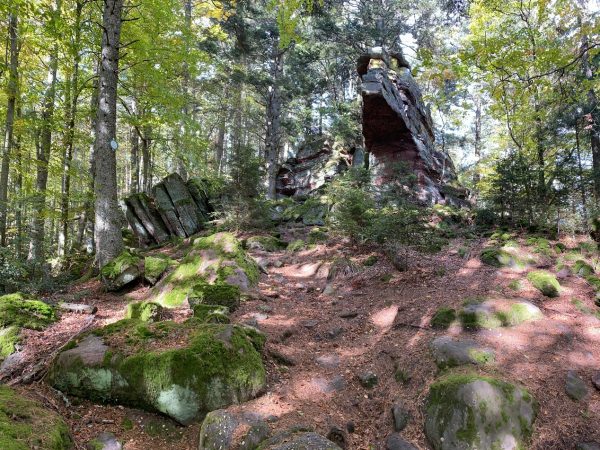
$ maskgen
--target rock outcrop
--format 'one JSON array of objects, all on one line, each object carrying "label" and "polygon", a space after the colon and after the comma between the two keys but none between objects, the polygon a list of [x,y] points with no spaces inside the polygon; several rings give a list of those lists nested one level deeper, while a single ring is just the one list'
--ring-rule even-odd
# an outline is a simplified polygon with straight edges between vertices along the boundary
[{"label": "rock outcrop", "polygon": [[420,90],[412,76],[407,63],[400,54],[389,55],[384,49],[377,47],[361,57],[358,63],[358,71],[362,79],[361,95],[363,100],[362,113],[363,133],[366,149],[370,154],[370,163],[376,185],[384,186],[393,177],[397,164],[404,163],[416,176],[416,194],[423,203],[447,203],[459,206],[465,205],[467,192],[457,184],[454,166],[449,155],[435,149],[433,125],[429,108],[425,106]]},{"label": "rock outcrop", "polygon": [[276,191],[280,197],[292,197],[301,199],[306,197],[323,186],[336,175],[344,171],[353,164],[354,159],[358,161],[357,155],[362,154],[360,150],[352,149],[347,152],[336,148],[325,138],[317,138],[303,144],[298,150],[295,157],[290,158],[281,165],[277,177]]},{"label": "rock outcrop", "polygon": [[126,217],[141,246],[161,244],[173,237],[189,237],[202,230],[205,222],[209,220],[210,214],[213,210],[209,200],[207,186],[202,180],[195,178],[190,179],[187,183],[177,174],[171,174],[152,188],[153,198],[144,193],[131,195],[125,199]]}]

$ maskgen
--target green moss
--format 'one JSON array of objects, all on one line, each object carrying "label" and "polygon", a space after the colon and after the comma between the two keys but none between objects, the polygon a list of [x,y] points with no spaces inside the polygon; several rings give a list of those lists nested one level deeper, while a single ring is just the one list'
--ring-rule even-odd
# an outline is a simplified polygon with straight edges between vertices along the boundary
[{"label": "green moss", "polygon": [[128,268],[136,265],[140,263],[141,259],[139,256],[133,254],[127,250],[125,250],[117,257],[105,265],[101,270],[101,275],[105,278],[109,279],[113,279],[120,275],[124,271]]},{"label": "green moss", "polygon": [[127,306],[125,317],[127,319],[136,319],[140,320],[144,322],[150,322],[154,321],[159,320],[162,312],[162,306],[156,303],[148,301],[142,302],[130,302]]},{"label": "green moss", "polygon": [[503,325],[502,319],[496,314],[487,310],[475,307],[469,307],[468,305],[459,312],[459,318],[463,327],[468,330],[491,329],[497,328]]},{"label": "green moss", "polygon": [[133,429],[134,428],[134,424],[132,420],[130,418],[126,417],[122,420],[121,426],[124,432],[125,431],[129,431]]},{"label": "green moss", "polygon": [[494,353],[489,351],[477,349],[469,349],[469,355],[474,362],[481,365],[485,365],[494,362]]},{"label": "green moss", "polygon": [[586,277],[592,275],[594,275],[594,268],[583,260],[579,259],[575,263],[573,267],[573,273],[574,273],[579,276]]},{"label": "green moss", "polygon": [[447,329],[456,319],[456,313],[455,309],[451,308],[440,308],[434,315],[431,321],[431,327],[438,329]]},{"label": "green moss", "polygon": [[585,278],[586,280],[596,291],[600,291],[600,279],[598,276],[594,275],[590,275],[586,277]]},{"label": "green moss", "polygon": [[309,244],[314,244],[326,241],[328,237],[328,236],[325,230],[321,228],[317,227],[316,227],[312,229],[311,230],[308,235],[307,240]]},{"label": "green moss", "polygon": [[296,252],[301,250],[305,248],[306,244],[303,240],[298,239],[293,241],[289,243],[287,247],[287,251],[292,252]]},{"label": "green moss", "polygon": [[43,302],[21,293],[15,293],[0,297],[0,327],[12,326],[13,325],[20,327],[37,330],[42,330],[57,320],[56,312],[53,307]]},{"label": "green moss", "polygon": [[233,312],[240,304],[241,293],[239,287],[225,283],[207,284],[209,283],[198,283],[193,287],[188,299],[189,304],[193,308],[196,304],[215,305],[226,306]]},{"label": "green moss", "polygon": [[254,236],[247,239],[246,243],[246,247],[250,249],[258,249],[263,250],[269,252],[274,252],[285,249],[286,243],[277,238],[273,236]]},{"label": "green moss", "polygon": [[480,258],[483,263],[496,267],[512,266],[516,266],[521,265],[521,262],[515,257],[505,250],[501,248],[488,248],[481,251]]},{"label": "green moss", "polygon": [[526,321],[539,319],[543,316],[539,310],[535,310],[531,308],[526,304],[522,303],[513,303],[510,307],[506,312],[499,313],[504,326],[515,326],[520,324]]},{"label": "green moss", "polygon": [[20,328],[16,326],[10,326],[8,327],[0,328],[0,362],[5,358],[15,352],[16,346],[20,340]]},{"label": "green moss", "polygon": [[158,256],[146,256],[144,260],[144,273],[146,278],[153,280],[158,280],[161,276],[167,269],[171,262],[170,258],[163,255]]},{"label": "green moss", "polygon": [[0,385],[0,448],[8,450],[27,450],[31,449],[48,450],[66,450],[72,447],[68,427],[58,415],[46,409],[37,403],[21,396],[14,390],[6,386]]},{"label": "green moss", "polygon": [[564,253],[567,249],[566,245],[562,243],[559,242],[555,244],[555,251],[558,253]]},{"label": "green moss", "polygon": [[546,296],[551,297],[555,297],[559,296],[560,286],[559,282],[554,275],[546,271],[531,271],[527,276],[528,279],[532,285]]},{"label": "green moss", "polygon": [[194,317],[197,318],[204,323],[230,323],[229,314],[230,310],[227,306],[212,305],[198,304],[193,306]]},{"label": "green moss", "polygon": [[522,288],[522,284],[520,280],[513,280],[508,284],[508,288],[515,291],[520,291]]},{"label": "green moss", "polygon": [[378,261],[378,257],[374,255],[372,255],[368,257],[363,263],[364,266],[369,267],[374,266]]}]

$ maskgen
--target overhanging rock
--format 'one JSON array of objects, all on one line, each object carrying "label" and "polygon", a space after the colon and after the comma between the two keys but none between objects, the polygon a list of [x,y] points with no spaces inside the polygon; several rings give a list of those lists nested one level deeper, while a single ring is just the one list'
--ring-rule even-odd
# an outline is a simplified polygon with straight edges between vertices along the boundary
[{"label": "overhanging rock", "polygon": [[458,185],[454,166],[449,155],[435,149],[433,126],[430,111],[424,104],[420,90],[412,76],[407,63],[400,54],[389,54],[380,48],[375,48],[358,60],[358,71],[362,78],[361,94],[363,102],[362,111],[363,134],[366,148],[370,155],[370,164],[376,185],[383,186],[392,179],[397,166],[403,162],[417,177],[417,196],[423,203],[447,203],[459,206],[466,205],[467,191]]}]

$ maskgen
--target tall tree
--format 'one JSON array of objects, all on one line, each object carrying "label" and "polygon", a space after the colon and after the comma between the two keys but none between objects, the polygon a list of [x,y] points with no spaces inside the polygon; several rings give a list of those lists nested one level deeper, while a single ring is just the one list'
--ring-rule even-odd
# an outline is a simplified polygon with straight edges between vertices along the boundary
[{"label": "tall tree", "polygon": [[100,268],[120,254],[123,248],[120,211],[117,195],[116,157],[117,145],[116,127],[117,111],[117,92],[119,68],[119,54],[123,7],[124,0],[105,0],[102,25],[103,31],[99,72],[99,83],[98,108],[96,126],[96,139],[94,148],[95,168],[94,190],[95,194],[95,226],[96,260]]}]

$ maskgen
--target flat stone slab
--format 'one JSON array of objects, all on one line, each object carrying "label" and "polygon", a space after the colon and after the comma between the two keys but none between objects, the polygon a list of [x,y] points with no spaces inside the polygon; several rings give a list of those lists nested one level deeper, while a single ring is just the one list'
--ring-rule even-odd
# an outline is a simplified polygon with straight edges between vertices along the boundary
[{"label": "flat stone slab", "polygon": [[447,336],[442,336],[433,340],[431,344],[431,349],[437,366],[441,369],[471,364],[478,365],[490,364],[494,361],[495,355],[493,350],[481,346],[475,341],[468,339],[460,339]]}]

